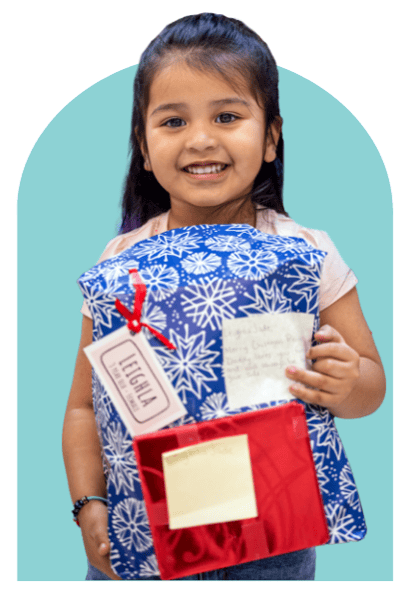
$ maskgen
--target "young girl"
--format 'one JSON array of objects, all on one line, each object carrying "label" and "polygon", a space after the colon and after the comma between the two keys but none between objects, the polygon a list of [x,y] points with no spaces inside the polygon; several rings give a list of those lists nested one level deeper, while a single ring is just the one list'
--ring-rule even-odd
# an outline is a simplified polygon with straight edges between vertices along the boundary
[{"label": "young girl", "polygon": [[[205,13],[183,18],[166,27],[143,53],[135,80],[131,140],[132,151],[130,168],[125,184],[121,233],[109,243],[100,261],[110,258],[138,242],[168,230],[194,225],[245,223],[267,233],[300,237],[327,253],[320,286],[320,329],[315,336],[318,343],[306,354],[313,362],[311,370],[289,367],[284,371],[291,380],[291,393],[305,402],[326,407],[335,417],[354,418],[370,414],[380,406],[385,393],[385,380],[381,361],[361,310],[355,286],[356,280],[325,233],[304,228],[289,219],[283,207],[283,139],[278,97],[278,74],[276,64],[266,44],[241,22],[219,15]],[[87,503],[77,503],[76,516],[81,529],[89,565],[88,579],[92,580],[128,578],[126,568],[118,565],[116,551],[111,556],[107,529],[108,515],[105,501],[110,470],[104,470],[92,396],[92,369],[82,349],[92,342],[93,326],[89,309],[84,304],[81,340],[64,424],[63,449],[72,502],[87,497],[95,497]],[[184,578],[197,579],[312,580],[315,573],[315,553],[313,548]],[[149,556],[144,570],[129,578],[157,578],[155,556]],[[130,440],[120,454],[133,460]]]}]

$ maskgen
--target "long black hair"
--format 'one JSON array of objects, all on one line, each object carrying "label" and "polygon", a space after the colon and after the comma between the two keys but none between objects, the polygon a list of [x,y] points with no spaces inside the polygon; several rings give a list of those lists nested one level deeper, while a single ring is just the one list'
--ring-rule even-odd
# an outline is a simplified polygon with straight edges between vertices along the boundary
[{"label": "long black hair", "polygon": [[[122,220],[120,233],[125,233],[141,226],[152,217],[170,209],[170,196],[159,184],[153,174],[144,169],[144,159],[140,146],[141,141],[145,147],[145,120],[149,99],[150,86],[156,74],[170,54],[182,56],[189,67],[205,72],[216,72],[232,85],[248,83],[250,91],[265,113],[266,133],[270,133],[270,125],[278,120],[281,127],[278,86],[278,72],[276,63],[268,47],[260,37],[240,21],[213,13],[204,13],[184,17],[167,26],[149,45],[142,55],[134,81],[134,94],[130,143],[130,168],[125,180],[122,207]],[[256,178],[251,194],[252,202],[285,215],[282,196],[283,184],[283,138],[281,132],[278,143],[276,160],[270,163],[264,162]]]}]

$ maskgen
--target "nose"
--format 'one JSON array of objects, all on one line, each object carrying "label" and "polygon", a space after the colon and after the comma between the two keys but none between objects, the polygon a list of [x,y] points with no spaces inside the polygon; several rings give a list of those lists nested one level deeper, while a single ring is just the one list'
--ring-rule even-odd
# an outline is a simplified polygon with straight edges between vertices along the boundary
[{"label": "nose", "polygon": [[212,128],[212,126],[205,123],[194,123],[193,125],[189,126],[188,135],[186,142],[186,147],[189,151],[196,152],[202,152],[208,150],[215,149],[218,145],[218,141],[216,133]]}]

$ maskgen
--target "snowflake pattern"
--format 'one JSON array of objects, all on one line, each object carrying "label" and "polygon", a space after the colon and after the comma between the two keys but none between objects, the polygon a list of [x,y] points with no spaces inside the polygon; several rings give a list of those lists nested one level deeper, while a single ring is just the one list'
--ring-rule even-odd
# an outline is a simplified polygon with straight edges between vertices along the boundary
[{"label": "snowflake pattern", "polygon": [[145,241],[139,242],[139,256],[147,256],[149,261],[156,259],[162,259],[167,260],[168,256],[182,257],[184,253],[190,253],[197,249],[199,240],[198,236],[189,230],[183,232],[179,229],[173,230],[167,233],[163,233]]},{"label": "snowflake pattern", "polygon": [[346,509],[346,508],[338,504],[330,504],[325,507],[327,521],[329,525],[330,537],[329,543],[342,543],[351,540],[356,527],[354,523],[354,518]]},{"label": "snowflake pattern", "polygon": [[205,245],[210,249],[223,252],[232,252],[236,250],[240,250],[242,251],[251,249],[251,244],[247,241],[239,237],[235,236],[218,235],[205,241]]},{"label": "snowflake pattern", "polygon": [[151,547],[152,543],[148,519],[144,502],[133,498],[126,498],[117,504],[113,512],[113,529],[116,536],[123,546],[130,550],[134,549],[139,552],[144,551]]},{"label": "snowflake pattern", "polygon": [[319,263],[310,267],[304,263],[293,264],[290,269],[290,273],[286,273],[285,277],[293,281],[289,288],[289,293],[295,293],[300,296],[297,301],[297,305],[300,305],[301,301],[304,301],[305,310],[310,313],[318,310],[319,292],[321,273],[321,263]]},{"label": "snowflake pattern", "polygon": [[284,237],[271,235],[267,235],[263,241],[266,243],[267,247],[274,246],[278,253],[282,254],[283,253],[293,254],[314,253],[314,247],[308,243],[304,242],[299,244],[295,237]]},{"label": "snowflake pattern", "polygon": [[84,297],[87,302],[89,310],[94,320],[100,324],[110,328],[112,325],[112,317],[119,317],[119,314],[114,305],[115,299],[111,294],[107,294],[95,289],[94,285],[88,286],[87,283],[84,287]]},{"label": "snowflake pattern", "polygon": [[[237,410],[228,408],[222,368],[222,320],[260,313],[281,314],[288,311],[300,311],[314,314],[314,331],[319,327],[318,307],[322,264],[325,254],[301,238],[266,234],[247,225],[205,225],[173,230],[140,242],[117,255],[96,265],[78,280],[93,317],[93,339],[97,340],[125,325],[126,321],[115,309],[114,302],[117,297],[131,310],[133,306],[134,292],[129,273],[130,268],[137,268],[148,288],[142,311],[142,320],[159,331],[175,344],[177,350],[168,350],[151,334],[147,333],[149,344],[187,410],[187,414],[169,426],[179,426],[283,404],[283,400],[245,407]],[[100,381],[93,377],[93,399],[107,485],[108,499],[108,531],[111,543],[111,561],[115,571],[123,579],[137,579],[154,578],[159,574],[139,478],[131,446],[131,439],[119,414]],[[352,474],[332,417],[328,411],[318,406],[305,404],[311,449],[332,543],[362,539],[366,531],[363,514]]]},{"label": "snowflake pattern", "polygon": [[111,566],[115,573],[119,575],[119,574],[118,570],[122,571],[122,566],[121,555],[119,549],[118,549],[113,546],[111,546],[110,555],[110,560]]},{"label": "snowflake pattern", "polygon": [[304,250],[300,252],[301,254],[300,259],[310,266],[311,267],[319,267],[320,263],[322,263],[322,259],[320,262],[320,258],[319,254],[313,252],[309,252],[309,250]]},{"label": "snowflake pattern", "polygon": [[344,498],[351,507],[358,512],[361,512],[361,505],[356,486],[352,472],[350,467],[347,462],[341,471],[339,480],[340,488]]},{"label": "snowflake pattern", "polygon": [[307,423],[309,434],[314,440],[318,449],[325,452],[326,459],[330,459],[330,456],[334,456],[337,461],[340,460],[343,450],[343,446],[335,425],[333,417],[327,409],[319,406],[311,405],[307,405]]},{"label": "snowflake pattern", "polygon": [[313,451],[313,456],[317,474],[318,481],[321,492],[328,494],[329,490],[326,486],[330,479],[326,470],[325,457],[324,453],[314,453]]},{"label": "snowflake pattern", "polygon": [[139,273],[148,290],[152,292],[153,296],[156,301],[160,301],[165,299],[172,295],[176,290],[179,284],[179,276],[177,272],[174,268],[163,265],[156,265],[143,269],[141,269]]},{"label": "snowflake pattern", "polygon": [[287,285],[283,285],[280,289],[276,279],[272,280],[271,284],[266,278],[262,284],[255,284],[253,288],[255,294],[251,295],[245,292],[245,297],[251,301],[251,303],[240,307],[240,310],[247,314],[252,313],[280,313],[292,311],[292,299],[284,294]]},{"label": "snowflake pattern", "polygon": [[139,576],[142,578],[148,578],[156,576],[160,574],[157,561],[155,554],[151,554],[153,555],[148,556],[147,560],[140,565],[139,570]]},{"label": "snowflake pattern", "polygon": [[161,363],[175,389],[180,393],[184,404],[188,403],[188,396],[194,396],[201,400],[203,390],[211,391],[208,383],[217,380],[217,370],[219,366],[216,362],[219,353],[213,350],[214,342],[205,343],[206,332],[202,331],[197,334],[190,334],[187,323],[184,328],[185,334],[183,335],[170,330],[169,338],[176,347],[174,351],[158,346],[154,348],[159,355]]},{"label": "snowflake pattern", "polygon": [[137,469],[135,456],[133,451],[131,438],[124,427],[123,429],[121,423],[111,424],[107,427],[106,436],[107,445],[105,450],[107,458],[111,468],[112,478],[114,481],[116,494],[122,493],[127,494],[134,491],[134,480],[139,481],[139,477]]},{"label": "snowflake pattern", "polygon": [[185,294],[182,295],[183,312],[197,325],[202,328],[209,327],[213,330],[222,327],[222,318],[231,318],[235,316],[236,310],[232,305],[236,299],[235,293],[233,287],[228,285],[228,283],[220,278],[208,283],[188,286]]},{"label": "snowflake pattern", "polygon": [[262,250],[252,250],[248,251],[231,253],[228,259],[228,267],[234,275],[242,278],[258,280],[265,277],[277,267],[278,259],[274,252]]},{"label": "snowflake pattern", "polygon": [[[157,305],[145,303],[142,310],[142,315],[141,320],[145,323],[156,329],[161,332],[166,328],[167,324],[167,317],[164,311]],[[149,337],[149,334],[146,335]]]},{"label": "snowflake pattern", "polygon": [[242,239],[248,240],[255,239],[259,238],[261,241],[265,241],[266,234],[258,230],[253,227],[240,223],[234,223],[236,224],[226,225],[221,227],[227,233]]},{"label": "snowflake pattern", "polygon": [[229,415],[234,412],[230,410],[227,399],[226,394],[222,393],[214,393],[206,398],[205,402],[201,405],[200,409],[203,420],[209,420],[224,417]]},{"label": "snowflake pattern", "polygon": [[100,382],[98,377],[94,369],[92,369],[92,389],[94,393],[101,392],[101,396],[95,403],[95,412],[97,425],[101,429],[106,427],[110,419],[113,409],[112,402],[110,397],[104,389]]},{"label": "snowflake pattern", "polygon": [[107,273],[105,276],[105,280],[107,284],[109,289],[115,290],[122,280],[128,278],[129,272],[129,268],[133,268],[135,264],[130,260],[125,262],[121,262],[116,258],[110,260],[110,265],[109,263]]},{"label": "snowflake pattern", "polygon": [[215,271],[217,267],[221,266],[221,258],[214,254],[203,252],[198,252],[188,257],[182,261],[182,267],[190,274],[194,274],[198,275],[205,274]]}]

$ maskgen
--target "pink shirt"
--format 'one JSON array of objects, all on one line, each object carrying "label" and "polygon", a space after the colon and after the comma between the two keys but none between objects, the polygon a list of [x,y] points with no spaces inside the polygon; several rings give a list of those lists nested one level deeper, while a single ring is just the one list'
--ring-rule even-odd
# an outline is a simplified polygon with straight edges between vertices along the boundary
[{"label": "pink shirt", "polygon": [[[353,272],[344,262],[334,244],[326,232],[318,230],[308,229],[298,224],[291,219],[272,210],[257,209],[256,228],[265,233],[283,236],[292,236],[305,239],[316,248],[328,252],[323,267],[320,286],[320,311],[328,307],[344,295],[356,285],[357,279]],[[116,237],[108,243],[98,263],[116,255],[138,242],[168,230],[168,211],[149,220],[145,225],[128,233]],[[89,318],[92,317],[85,301],[80,311]]]}]

